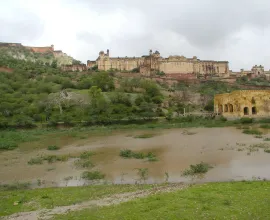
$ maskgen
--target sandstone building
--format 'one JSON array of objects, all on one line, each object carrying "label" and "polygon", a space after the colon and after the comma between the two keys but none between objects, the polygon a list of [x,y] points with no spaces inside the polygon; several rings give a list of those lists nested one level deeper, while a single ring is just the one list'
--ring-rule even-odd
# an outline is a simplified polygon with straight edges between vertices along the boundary
[{"label": "sandstone building", "polygon": [[228,61],[201,60],[194,56],[193,58],[187,58],[183,56],[170,56],[166,58],[161,57],[159,52],[155,50],[154,54],[150,49],[149,55],[140,57],[111,57],[108,49],[107,52],[101,51],[96,61],[88,61],[87,65],[90,69],[93,65],[97,65],[99,70],[105,70],[116,69],[120,71],[131,71],[135,69],[139,70],[142,75],[148,76],[156,72],[164,72],[167,76],[190,75],[210,75],[215,74],[221,76],[228,76],[230,72],[229,71]]},{"label": "sandstone building", "polygon": [[252,67],[251,70],[246,70],[242,69],[238,72],[235,72],[231,71],[230,73],[231,75],[240,76],[248,76],[249,78],[264,77],[268,79],[270,78],[270,70],[265,70],[264,66],[260,65],[256,65]]},{"label": "sandstone building", "polygon": [[215,112],[226,117],[266,117],[270,115],[270,90],[238,90],[231,93],[219,94],[215,95],[214,102],[214,106]]}]

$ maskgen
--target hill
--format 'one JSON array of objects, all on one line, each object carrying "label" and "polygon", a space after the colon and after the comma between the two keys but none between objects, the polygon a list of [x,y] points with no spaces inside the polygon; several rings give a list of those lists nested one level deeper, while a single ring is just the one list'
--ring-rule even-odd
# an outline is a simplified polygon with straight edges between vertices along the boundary
[{"label": "hill", "polygon": [[73,63],[78,61],[59,50],[54,51],[54,46],[52,45],[49,47],[33,47],[23,46],[22,44],[16,43],[0,43],[0,55],[12,57],[12,58],[21,60],[34,62],[38,62],[51,65],[54,61],[58,66],[65,65],[69,65]]}]

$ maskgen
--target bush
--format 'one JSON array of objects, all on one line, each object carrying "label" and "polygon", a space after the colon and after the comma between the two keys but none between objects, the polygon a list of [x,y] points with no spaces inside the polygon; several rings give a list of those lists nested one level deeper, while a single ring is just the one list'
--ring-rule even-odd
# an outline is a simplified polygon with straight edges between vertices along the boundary
[{"label": "bush", "polygon": [[0,145],[0,150],[12,150],[18,147],[18,144],[12,141],[5,141],[4,139],[3,143],[1,140]]},{"label": "bush", "polygon": [[125,158],[129,158],[142,159],[148,158],[148,161],[153,162],[158,160],[155,154],[151,152],[150,152],[146,154],[145,154],[141,152],[134,152],[128,149],[124,149],[126,150],[121,150],[120,152],[120,156]]},{"label": "bush", "polygon": [[244,135],[245,134],[258,135],[262,135],[262,132],[258,130],[254,129],[247,129],[243,130]]},{"label": "bush", "polygon": [[48,150],[52,151],[57,150],[61,149],[60,148],[60,147],[53,145],[52,146],[48,146],[47,149]]},{"label": "bush", "polygon": [[92,155],[93,157],[94,153],[89,151],[81,153],[80,158],[83,159],[89,159]]},{"label": "bush", "polygon": [[83,172],[81,176],[83,178],[81,179],[92,180],[98,180],[103,179],[105,178],[105,174],[103,174],[99,171],[95,171],[91,172],[90,171],[86,171],[84,172]]},{"label": "bush", "polygon": [[202,174],[207,173],[210,168],[211,168],[213,167],[208,164],[203,162],[200,163],[195,165],[190,165],[190,169],[185,170],[183,173],[184,176],[199,174]]},{"label": "bush", "polygon": [[74,163],[76,167],[81,168],[90,168],[94,167],[94,165],[90,160],[78,159],[80,160],[76,160]]},{"label": "bush", "polygon": [[126,158],[132,158],[133,156],[133,152],[130,150],[128,149],[124,149],[126,150],[121,150],[120,152],[120,156]]},{"label": "bush", "polygon": [[42,157],[39,157],[35,158],[31,158],[28,162],[29,165],[39,165],[43,164],[43,158]]},{"label": "bush", "polygon": [[241,118],[240,121],[241,124],[248,124],[253,123],[253,118]]}]

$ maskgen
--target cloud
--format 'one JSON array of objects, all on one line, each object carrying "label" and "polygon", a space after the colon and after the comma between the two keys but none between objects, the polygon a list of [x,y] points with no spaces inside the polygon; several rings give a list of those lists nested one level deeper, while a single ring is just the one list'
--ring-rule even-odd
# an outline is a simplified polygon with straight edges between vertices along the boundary
[{"label": "cloud", "polygon": [[266,69],[270,69],[270,61],[268,53],[268,41],[270,34],[270,1],[266,0],[229,0],[225,1],[207,0],[165,0],[138,0],[134,1],[118,0],[49,0],[45,2],[30,0],[23,1],[19,0],[12,0],[7,3],[3,3],[5,9],[0,8],[0,24],[2,28],[0,35],[0,41],[23,41],[29,44],[47,45],[52,44],[78,59],[85,61],[89,59],[96,60],[99,51],[109,49],[112,56],[139,56],[148,54],[149,49],[159,50],[162,56],[167,56],[175,54],[183,55],[188,57],[197,56],[202,59],[229,60],[231,69],[236,70],[243,68],[249,69],[256,64],[265,65]]},{"label": "cloud", "polygon": [[1,25],[0,41],[11,42],[17,42],[32,41],[37,39],[42,35],[43,31],[43,23],[41,19],[34,13],[28,10],[23,9],[17,6],[12,7],[7,5],[3,5],[3,8],[1,5],[0,12],[0,27]]}]

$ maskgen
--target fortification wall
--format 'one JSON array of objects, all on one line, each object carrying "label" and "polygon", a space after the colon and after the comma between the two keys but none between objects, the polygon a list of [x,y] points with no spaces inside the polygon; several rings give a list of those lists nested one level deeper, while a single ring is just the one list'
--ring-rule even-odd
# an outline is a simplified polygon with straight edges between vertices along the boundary
[{"label": "fortification wall", "polygon": [[87,67],[86,64],[77,64],[75,65],[64,65],[61,67],[62,71],[66,71],[77,72],[87,71]]},{"label": "fortification wall", "polygon": [[26,46],[28,47],[24,47],[26,48],[32,51],[32,52],[39,53],[45,53],[54,52],[54,48],[53,46],[47,47],[32,47]]}]

